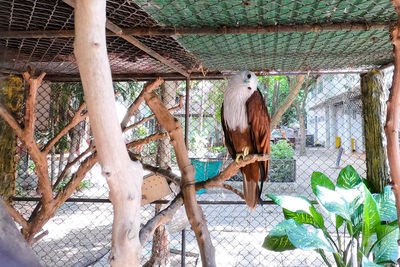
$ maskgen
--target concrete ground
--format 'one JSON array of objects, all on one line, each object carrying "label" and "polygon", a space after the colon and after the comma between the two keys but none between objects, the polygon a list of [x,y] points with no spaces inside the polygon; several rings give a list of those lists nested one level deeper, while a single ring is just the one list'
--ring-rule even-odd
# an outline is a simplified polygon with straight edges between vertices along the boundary
[{"label": "concrete ground", "polygon": [[[270,230],[282,220],[281,208],[275,205],[260,205],[252,212],[244,205],[202,205],[216,251],[217,266],[320,266],[324,265],[319,255],[312,251],[306,252],[300,250],[278,253],[268,251],[261,247],[264,239]],[[44,266],[107,266],[107,256],[110,248],[112,217],[112,205],[108,203],[66,203],[44,227],[50,233],[33,247]],[[320,171],[335,181],[340,170],[335,164],[337,155],[337,151],[320,148],[308,148],[305,156],[296,156],[296,181],[292,183],[269,183],[264,187],[263,194],[270,193],[279,194],[302,195],[312,199],[312,192],[310,186],[310,178],[313,171]],[[107,198],[107,188],[97,166],[89,178],[93,186],[77,193],[74,197]],[[186,251],[191,252],[186,258],[186,266],[201,266],[196,241],[192,232],[186,226]],[[365,176],[365,161],[362,155],[356,154],[344,154],[341,160],[340,167],[344,167],[349,164],[355,168],[361,176]],[[228,191],[216,188],[198,196],[198,200],[240,200],[237,196]],[[170,247],[174,250],[181,250],[181,231],[170,234]],[[142,212],[142,221],[146,221],[153,216],[154,210],[153,206],[145,205]],[[184,212],[168,227],[172,230],[178,231],[179,221],[185,221]],[[142,250],[143,261],[149,258],[151,251],[150,241]],[[180,256],[172,253],[170,266],[180,266]],[[28,203],[18,203],[20,209],[32,210],[33,206]],[[241,188],[241,182],[232,182],[235,187]]]}]

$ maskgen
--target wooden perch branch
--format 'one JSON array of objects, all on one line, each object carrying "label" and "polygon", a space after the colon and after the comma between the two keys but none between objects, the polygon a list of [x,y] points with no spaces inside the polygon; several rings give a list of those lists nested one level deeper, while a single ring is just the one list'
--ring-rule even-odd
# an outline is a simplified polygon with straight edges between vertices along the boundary
[{"label": "wooden perch branch", "polygon": [[157,167],[147,164],[143,164],[143,168],[148,170],[156,174],[160,175],[164,177],[168,180],[176,184],[176,185],[180,185],[181,183],[181,178],[173,173],[172,171],[165,169]]},{"label": "wooden perch branch", "polygon": [[34,131],[35,113],[35,107],[37,92],[41,84],[43,79],[46,74],[45,72],[41,73],[38,78],[33,78],[33,76],[31,76],[29,72],[24,72],[23,75],[24,80],[26,81],[29,86],[28,90],[27,91],[27,95],[25,105],[24,129],[28,132],[33,136]]},{"label": "wooden perch branch", "polygon": [[[141,124],[142,124],[147,121],[155,117],[154,113],[153,115],[147,116],[149,117],[144,118],[138,122],[135,123],[129,126],[128,126],[123,130],[124,132],[128,130],[136,127]],[[169,109],[168,110],[170,113],[177,110],[182,108],[183,106],[183,96],[181,95],[179,95],[179,104],[176,106]]]},{"label": "wooden perch branch", "polygon": [[234,193],[244,200],[244,196],[242,192],[239,190],[227,184],[222,184],[222,188],[223,188],[230,191]]},{"label": "wooden perch branch", "polygon": [[251,155],[247,155],[244,159],[239,161],[239,162],[234,161],[228,165],[228,167],[223,171],[217,175],[205,181],[197,182],[195,186],[196,186],[196,191],[200,190],[201,189],[206,189],[216,187],[224,187],[223,182],[229,179],[229,178],[237,173],[239,169],[249,164],[253,163],[257,161],[266,161],[270,159],[270,155],[265,155],[249,154]]},{"label": "wooden perch branch", "polygon": [[136,112],[140,105],[144,100],[144,95],[151,92],[156,89],[163,83],[163,79],[159,78],[158,77],[155,81],[146,83],[143,89],[139,95],[135,100],[130,106],[124,118],[121,123],[122,128],[124,132],[126,127],[132,115]]},{"label": "wooden perch branch", "polygon": [[142,228],[139,235],[140,237],[140,242],[143,247],[145,244],[156,229],[158,227],[169,222],[177,211],[183,204],[183,199],[181,194],[178,194],[175,198],[170,204],[170,205],[147,222]]},{"label": "wooden perch branch", "polygon": [[194,167],[190,162],[184,140],[183,135],[182,127],[177,119],[172,116],[157,95],[153,93],[146,93],[144,96],[147,104],[155,115],[158,121],[168,132],[176,154],[177,161],[182,177],[181,189],[183,193],[186,212],[190,223],[195,234],[199,247],[203,264],[203,266],[216,266],[215,261],[215,250],[212,244],[209,232],[207,228],[206,221],[202,211],[196,200],[195,182],[194,175],[195,174]]},{"label": "wooden perch branch", "polygon": [[47,155],[52,147],[70,130],[82,121],[88,116],[88,113],[83,111],[86,107],[86,103],[83,103],[75,113],[75,114],[71,121],[52,139],[46,144],[42,151],[45,155]]},{"label": "wooden perch branch", "polygon": [[[387,116],[385,128],[385,132],[387,137],[387,155],[389,160],[392,189],[394,193],[396,202],[396,206],[398,218],[400,218],[400,165],[399,134],[400,103],[400,0],[393,0],[392,2],[395,6],[398,17],[397,23],[391,30],[391,36],[394,52],[394,58],[395,64],[392,87],[390,93],[389,99],[387,103]],[[400,226],[400,219],[399,224]]]},{"label": "wooden perch branch", "polygon": [[154,134],[149,136],[143,139],[133,141],[127,144],[126,143],[126,148],[129,149],[136,147],[140,145],[142,145],[150,143],[150,142],[165,138],[169,135],[166,133],[156,133]]}]

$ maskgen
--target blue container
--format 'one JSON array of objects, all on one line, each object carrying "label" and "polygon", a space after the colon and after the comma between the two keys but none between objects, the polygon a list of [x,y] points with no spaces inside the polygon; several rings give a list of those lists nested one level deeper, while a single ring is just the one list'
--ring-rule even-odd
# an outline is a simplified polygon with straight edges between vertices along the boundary
[{"label": "blue container", "polygon": [[[195,178],[196,182],[199,181],[204,181],[210,178],[215,176],[219,173],[219,169],[222,165],[222,161],[220,160],[204,159],[191,159],[191,164],[193,164],[195,168]],[[201,194],[207,190],[203,189],[197,192],[197,194]]]}]

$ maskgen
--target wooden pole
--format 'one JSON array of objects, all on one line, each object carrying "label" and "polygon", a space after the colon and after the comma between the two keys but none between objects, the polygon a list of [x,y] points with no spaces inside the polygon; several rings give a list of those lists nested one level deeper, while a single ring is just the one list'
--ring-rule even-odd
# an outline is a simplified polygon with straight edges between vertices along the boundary
[{"label": "wooden pole", "polygon": [[155,93],[145,94],[146,103],[155,115],[158,121],[167,131],[170,137],[171,143],[174,148],[178,165],[181,172],[181,190],[183,194],[185,207],[188,218],[196,237],[199,247],[203,266],[216,266],[215,261],[215,250],[212,244],[209,232],[207,228],[207,223],[201,208],[198,204],[196,199],[195,182],[195,172],[194,167],[190,162],[183,135],[183,130],[179,121],[171,115]]},{"label": "wooden pole", "polygon": [[383,102],[383,74],[377,70],[373,70],[367,73],[361,74],[361,92],[364,126],[365,145],[366,153],[367,175],[367,180],[370,181],[373,186],[374,193],[382,193],[384,186],[389,182],[388,167],[386,161],[386,152],[383,146],[383,125],[382,118],[384,117],[382,104]]},{"label": "wooden pole", "polygon": [[[394,0],[391,2],[395,5],[398,16],[397,24],[391,29],[391,39],[394,50],[394,71],[392,87],[390,91],[390,95],[387,104],[387,116],[385,128],[385,132],[387,137],[387,152],[389,163],[392,188],[395,196],[398,219],[400,216],[400,165],[399,134],[400,102],[400,0]],[[399,221],[399,227],[400,225],[400,219]]]},{"label": "wooden pole", "polygon": [[[390,21],[385,22],[359,23],[314,24],[315,25],[266,25],[262,26],[216,27],[182,27],[178,28],[164,27],[148,27],[126,28],[120,29],[125,33],[123,34],[138,36],[176,36],[199,35],[232,34],[256,34],[279,33],[319,32],[344,31],[358,31],[381,30],[388,30],[390,26],[394,22]],[[67,38],[74,37],[74,30],[37,30],[35,31],[0,31],[0,38],[15,38],[19,39],[24,38]],[[120,36],[119,32],[107,31],[106,36]]]},{"label": "wooden pole", "polygon": [[103,175],[106,177],[110,190],[109,197],[114,207],[114,218],[112,230],[112,249],[109,259],[111,266],[139,266],[141,245],[139,240],[141,187],[143,176],[143,170],[140,163],[133,163],[129,158],[122,135],[121,127],[118,121],[109,63],[107,55],[105,34],[106,12],[106,0],[77,0],[75,14],[75,53],[80,73],[96,148]]}]

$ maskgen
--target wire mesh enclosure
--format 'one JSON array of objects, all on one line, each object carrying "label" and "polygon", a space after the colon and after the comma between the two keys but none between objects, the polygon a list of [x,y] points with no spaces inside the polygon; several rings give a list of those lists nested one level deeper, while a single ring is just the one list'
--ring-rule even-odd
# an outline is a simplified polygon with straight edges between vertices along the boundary
[{"label": "wire mesh enclosure", "polygon": [[[283,219],[280,207],[268,200],[267,193],[313,197],[310,184],[311,175],[315,171],[322,172],[332,179],[336,179],[341,168],[351,164],[361,176],[366,177],[365,150],[362,108],[359,74],[342,74],[338,75],[309,75],[294,102],[283,115],[280,124],[272,131],[271,146],[271,162],[268,180],[261,195],[263,202],[252,213],[237,194],[223,189],[210,189],[197,195],[205,214],[216,251],[218,266],[320,266],[324,264],[317,253],[300,251],[277,253],[262,248],[263,241],[269,231]],[[33,247],[44,266],[106,266],[110,247],[112,220],[112,206],[108,200],[108,187],[98,166],[94,165],[79,185],[69,201],[64,204],[44,227],[50,233]],[[221,126],[221,106],[227,80],[191,80],[190,107],[185,107],[186,81],[166,81],[156,92],[183,126],[189,125],[188,148],[190,158],[196,161],[202,171],[200,179],[207,179],[219,172],[232,161],[224,146],[224,136]],[[80,83],[60,83],[47,81],[40,86],[37,107],[36,138],[44,143],[59,131],[68,122],[82,102],[82,88]],[[189,228],[185,213],[182,209],[157,237],[155,244],[149,241],[142,251],[142,264],[148,262],[156,251],[164,250],[162,266],[201,266],[201,260],[194,234]],[[58,142],[48,157],[52,183],[56,185],[55,193],[66,185],[78,166],[72,167],[68,173],[60,179],[65,167],[83,154],[91,144],[90,122],[86,119],[76,126]],[[27,153],[22,148],[18,153],[19,157],[16,208],[25,216],[29,216],[37,203],[31,197],[37,197],[37,179],[33,171],[34,165]],[[162,166],[180,175],[174,152],[167,138],[134,147],[130,150],[146,164]],[[295,76],[268,76],[259,78],[259,85],[272,116],[288,95],[294,83]],[[163,131],[147,106],[143,103],[129,122],[124,135],[126,144],[148,137]],[[121,121],[127,108],[139,94],[143,87],[144,82],[114,82],[119,117]],[[172,195],[166,197],[164,204],[147,204],[142,207],[142,223],[154,216],[156,210],[164,209],[177,192],[177,187],[171,184]],[[242,191],[242,177],[240,172],[226,183]],[[386,87],[390,84],[391,72],[385,75]],[[84,156],[75,163],[84,161]]]}]

